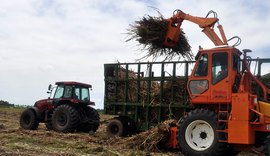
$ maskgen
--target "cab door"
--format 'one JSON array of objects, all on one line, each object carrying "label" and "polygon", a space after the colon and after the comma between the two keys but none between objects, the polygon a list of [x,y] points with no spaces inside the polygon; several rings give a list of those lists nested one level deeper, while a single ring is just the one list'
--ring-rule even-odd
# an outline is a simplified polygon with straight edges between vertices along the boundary
[{"label": "cab door", "polygon": [[191,102],[194,104],[197,103],[197,104],[201,104],[208,103],[209,101],[209,77],[210,73],[209,72],[209,54],[206,52],[202,52],[200,56],[196,61],[196,63],[193,71],[189,78],[188,85],[188,91],[190,95]]},{"label": "cab door", "polygon": [[219,51],[217,52],[213,52],[211,58],[211,69],[210,96],[210,101],[216,103],[220,103],[227,102],[230,100],[231,96],[231,88],[230,71],[232,70],[228,70],[231,68],[229,61],[230,56],[228,55],[231,54],[227,51]]}]

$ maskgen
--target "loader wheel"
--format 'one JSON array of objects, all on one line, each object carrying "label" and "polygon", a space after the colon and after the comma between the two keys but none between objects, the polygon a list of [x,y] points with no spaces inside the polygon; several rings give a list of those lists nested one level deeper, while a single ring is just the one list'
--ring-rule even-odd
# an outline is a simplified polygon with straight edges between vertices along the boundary
[{"label": "loader wheel", "polygon": [[85,123],[78,125],[78,126],[77,130],[83,132],[88,132],[93,131],[91,132],[96,132],[96,131],[98,128],[100,124],[100,118],[98,112],[98,111],[91,107],[88,106],[84,108],[85,110],[85,114],[87,118],[88,121],[90,121],[89,123]]},{"label": "loader wheel", "polygon": [[20,117],[20,124],[21,128],[28,130],[36,130],[38,128],[39,122],[36,114],[34,110],[32,109],[27,109],[23,111]]},{"label": "loader wheel", "polygon": [[71,106],[64,104],[66,105],[61,105],[56,108],[53,113],[52,118],[52,126],[55,131],[62,132],[72,132],[74,131],[76,127],[79,122],[79,116],[77,110]]},{"label": "loader wheel", "polygon": [[179,144],[181,149],[182,149],[183,154],[195,156],[208,155],[214,156],[215,155],[221,155],[227,152],[227,145],[228,144],[217,141],[219,140],[218,133],[216,132],[217,122],[217,118],[214,112],[209,110],[199,109],[195,109],[187,114],[187,116],[183,118],[182,123],[179,125],[178,130],[178,144]]},{"label": "loader wheel", "polygon": [[270,156],[270,135],[268,135],[264,143],[264,152],[265,156]]},{"label": "loader wheel", "polygon": [[123,122],[118,119],[114,119],[112,120],[111,120],[107,126],[107,135],[111,137],[115,137],[118,136],[120,137],[125,135],[124,129],[124,125]]}]

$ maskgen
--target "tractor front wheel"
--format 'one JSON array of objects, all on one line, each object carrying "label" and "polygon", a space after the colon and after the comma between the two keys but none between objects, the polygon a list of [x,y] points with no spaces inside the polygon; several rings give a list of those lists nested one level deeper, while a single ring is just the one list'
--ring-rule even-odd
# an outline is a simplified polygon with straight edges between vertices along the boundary
[{"label": "tractor front wheel", "polygon": [[79,116],[77,110],[73,107],[66,104],[65,105],[61,105],[56,108],[53,113],[52,118],[52,126],[55,131],[62,132],[73,132],[78,124],[79,122]]},{"label": "tractor front wheel", "polygon": [[216,115],[213,111],[201,109],[196,109],[186,114],[188,115],[183,118],[182,122],[178,128],[178,143],[180,146],[184,155],[192,155],[196,156],[203,155],[220,155],[224,154],[224,151],[226,153],[227,148],[226,144],[218,141],[219,139],[217,131],[217,119]]},{"label": "tractor front wheel", "polygon": [[28,130],[36,130],[38,128],[39,122],[36,114],[34,110],[32,109],[27,109],[23,111],[20,117],[20,124],[21,128]]}]

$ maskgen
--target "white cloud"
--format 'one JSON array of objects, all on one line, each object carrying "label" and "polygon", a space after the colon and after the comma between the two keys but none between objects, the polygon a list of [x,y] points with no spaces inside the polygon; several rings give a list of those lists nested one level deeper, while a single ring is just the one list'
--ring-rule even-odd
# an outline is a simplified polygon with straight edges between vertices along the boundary
[{"label": "white cloud", "polygon": [[[0,2],[0,70],[1,74],[0,81],[0,99],[7,100],[13,103],[31,105],[37,100],[41,98],[47,97],[46,92],[48,84],[56,81],[67,80],[81,81],[87,83],[91,83],[93,86],[92,98],[97,102],[99,108],[102,108],[102,101],[104,88],[103,67],[103,63],[111,63],[117,60],[124,62],[132,62],[138,58],[138,47],[135,46],[136,42],[124,43],[126,37],[125,33],[128,25],[146,14],[153,15],[157,15],[156,11],[150,7],[156,7],[166,17],[170,17],[175,9],[181,9],[185,12],[197,16],[205,16],[209,10],[213,10],[217,12],[227,34],[228,38],[232,36],[237,35],[242,38],[242,44],[239,49],[251,48],[255,51],[268,49],[269,45],[269,41],[268,36],[270,36],[268,29],[270,25],[269,16],[270,2],[266,1],[259,2],[254,0],[248,2],[243,0],[237,1],[230,0],[226,1],[208,0],[203,1],[189,0],[173,0],[169,2],[162,0],[142,1],[144,0],[107,0],[103,1],[97,0],[14,0]],[[188,22],[183,22],[183,28],[189,39],[195,53],[200,45],[211,48],[212,44],[207,37],[203,34],[198,26]],[[259,54],[267,56],[264,52]]]}]

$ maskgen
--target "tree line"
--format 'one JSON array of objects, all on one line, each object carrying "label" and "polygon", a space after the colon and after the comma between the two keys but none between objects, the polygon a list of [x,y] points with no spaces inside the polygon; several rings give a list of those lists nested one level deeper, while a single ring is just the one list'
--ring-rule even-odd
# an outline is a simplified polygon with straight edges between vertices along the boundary
[{"label": "tree line", "polygon": [[0,106],[9,106],[14,107],[15,105],[8,102],[9,101],[0,100]]}]

